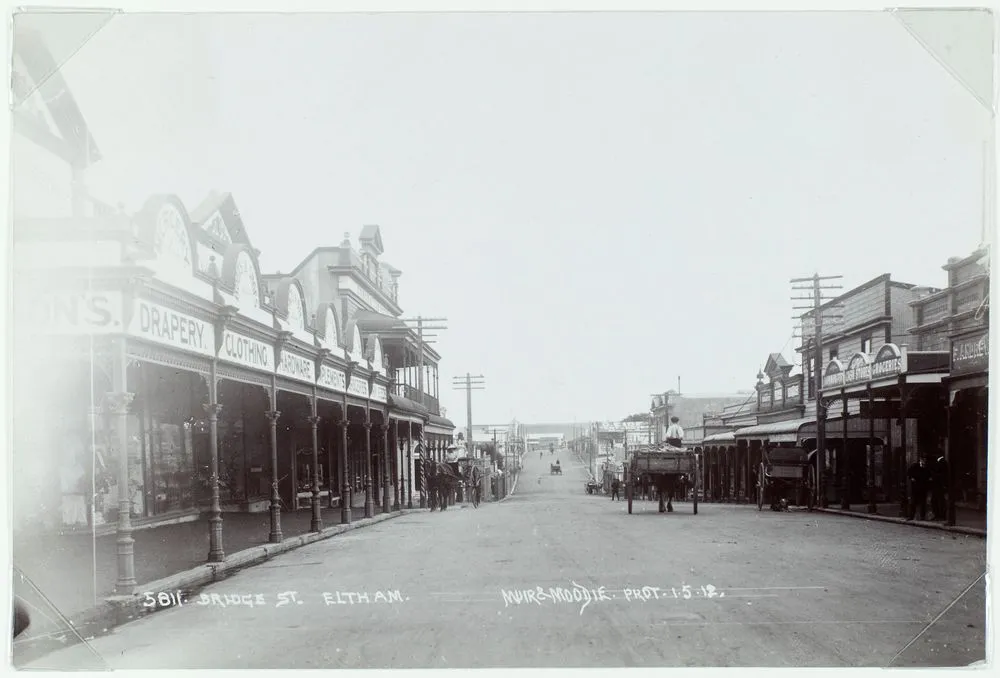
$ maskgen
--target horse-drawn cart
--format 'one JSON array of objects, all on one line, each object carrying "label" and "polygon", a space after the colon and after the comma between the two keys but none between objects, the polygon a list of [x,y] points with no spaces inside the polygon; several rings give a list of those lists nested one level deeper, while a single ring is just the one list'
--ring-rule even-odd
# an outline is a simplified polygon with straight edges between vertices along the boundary
[{"label": "horse-drawn cart", "polygon": [[799,448],[764,447],[762,451],[762,458],[757,475],[757,502],[758,510],[762,510],[765,504],[770,500],[770,506],[777,510],[782,499],[787,499],[788,492],[793,491],[796,505],[801,503],[801,495],[805,492],[807,509],[812,510],[814,503],[814,470],[807,452]]},{"label": "horse-drawn cart", "polygon": [[603,491],[603,487],[601,483],[591,480],[586,483],[585,487],[587,494],[599,494]]},{"label": "horse-drawn cart", "polygon": [[658,447],[640,448],[634,452],[630,463],[626,466],[625,481],[628,506],[628,513],[632,513],[636,483],[644,480],[656,487],[659,500],[659,512],[673,512],[672,499],[678,484],[682,482],[693,482],[693,514],[698,514],[698,496],[697,492],[698,466],[697,455],[692,451],[668,445],[662,445]]},{"label": "horse-drawn cart", "polygon": [[558,463],[556,464],[550,464],[550,474],[552,475],[557,474],[561,475],[562,474],[561,467]]}]

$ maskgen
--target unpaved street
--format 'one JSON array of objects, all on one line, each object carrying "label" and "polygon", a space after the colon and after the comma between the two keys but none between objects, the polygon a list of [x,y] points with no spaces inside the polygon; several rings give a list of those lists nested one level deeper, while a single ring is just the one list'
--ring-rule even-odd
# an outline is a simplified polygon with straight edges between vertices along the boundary
[{"label": "unpaved street", "polygon": [[[584,493],[585,468],[562,450],[563,476],[549,475],[550,456],[527,455],[515,496],[502,503],[406,516],[299,549],[212,585],[172,608],[121,628],[90,643],[103,663],[114,668],[384,668],[692,666],[878,666],[965,665],[984,658],[985,588],[983,580],[961,595],[985,570],[986,542],[980,538],[822,514],[758,512],[755,507],[702,504],[696,517],[684,502],[671,514],[657,514],[655,504],[638,501],[634,515],[627,515],[626,503]],[[36,661],[38,667],[98,666],[90,650],[80,645]],[[947,608],[947,612],[898,658],[896,654]]]}]

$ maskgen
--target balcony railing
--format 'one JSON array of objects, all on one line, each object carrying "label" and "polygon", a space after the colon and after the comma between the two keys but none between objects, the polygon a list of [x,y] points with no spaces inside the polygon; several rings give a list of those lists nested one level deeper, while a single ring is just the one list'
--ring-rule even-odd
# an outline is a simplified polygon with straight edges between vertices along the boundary
[{"label": "balcony railing", "polygon": [[422,392],[415,387],[403,384],[397,386],[396,393],[401,396],[415,402],[419,403],[429,410],[434,415],[440,416],[440,407],[438,399],[428,394]]}]

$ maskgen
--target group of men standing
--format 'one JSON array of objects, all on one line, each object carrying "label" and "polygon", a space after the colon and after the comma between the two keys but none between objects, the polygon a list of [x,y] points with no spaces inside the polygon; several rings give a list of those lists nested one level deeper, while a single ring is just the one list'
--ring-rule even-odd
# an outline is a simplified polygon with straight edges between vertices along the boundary
[{"label": "group of men standing", "polygon": [[928,492],[931,496],[931,507],[932,515],[931,520],[941,521],[946,519],[947,509],[945,497],[948,486],[948,463],[942,453],[932,464],[928,465],[926,457],[922,456],[908,469],[908,479],[910,483],[911,491],[908,520],[914,520],[918,511],[922,520],[926,520]]}]

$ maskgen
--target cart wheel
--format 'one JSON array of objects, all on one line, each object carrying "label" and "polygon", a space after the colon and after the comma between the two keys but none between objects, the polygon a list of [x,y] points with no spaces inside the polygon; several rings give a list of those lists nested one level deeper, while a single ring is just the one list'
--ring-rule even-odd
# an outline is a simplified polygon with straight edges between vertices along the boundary
[{"label": "cart wheel", "polygon": [[764,486],[765,480],[763,463],[761,463],[758,471],[757,494],[757,503],[758,511],[762,511],[764,500]]}]

